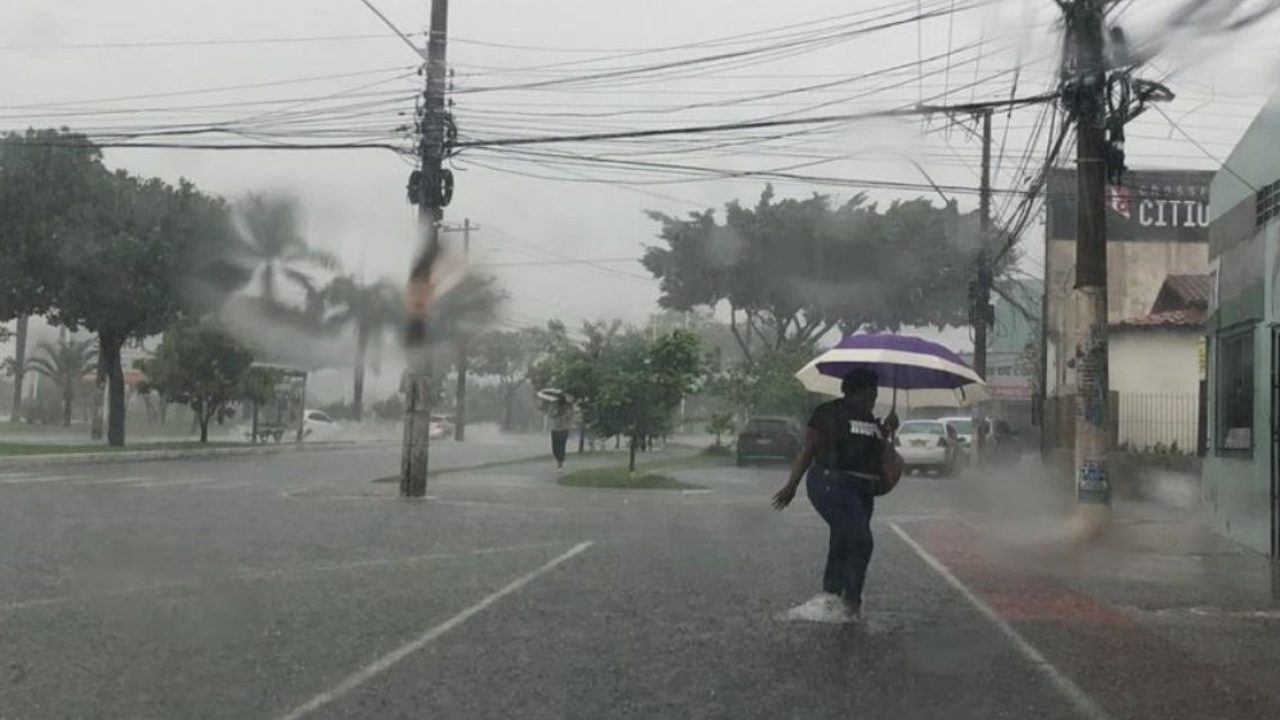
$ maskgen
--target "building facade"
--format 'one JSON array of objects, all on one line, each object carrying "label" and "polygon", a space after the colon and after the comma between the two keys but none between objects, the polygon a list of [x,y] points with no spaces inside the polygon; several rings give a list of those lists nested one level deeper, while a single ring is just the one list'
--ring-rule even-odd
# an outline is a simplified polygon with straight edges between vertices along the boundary
[{"label": "building facade", "polygon": [[[1108,188],[1107,236],[1108,288],[1108,323],[1115,323],[1147,314],[1170,275],[1204,274],[1208,272],[1209,189],[1213,172],[1133,170],[1127,173],[1123,185]],[[1057,171],[1049,179],[1046,209],[1046,242],[1045,255],[1047,338],[1048,350],[1046,388],[1050,395],[1071,384],[1068,375],[1074,350],[1071,343],[1079,313],[1074,292],[1076,257],[1076,176],[1074,171]]]},{"label": "building facade", "polygon": [[1277,283],[1280,271],[1280,97],[1276,97],[1261,112],[1214,178],[1211,191],[1210,273],[1213,278],[1209,309],[1209,453],[1203,466],[1204,492],[1220,530],[1244,545],[1280,558],[1280,451],[1280,432],[1275,415],[1280,409],[1280,304]]}]

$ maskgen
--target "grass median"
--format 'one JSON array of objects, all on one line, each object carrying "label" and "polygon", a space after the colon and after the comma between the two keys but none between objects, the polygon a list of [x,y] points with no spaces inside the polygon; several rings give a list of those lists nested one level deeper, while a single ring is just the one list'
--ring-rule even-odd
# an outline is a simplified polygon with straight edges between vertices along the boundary
[{"label": "grass median", "polygon": [[685,490],[702,489],[701,486],[680,480],[664,472],[685,469],[733,465],[732,456],[709,451],[638,463],[634,473],[630,472],[626,464],[584,469],[571,472],[558,479],[558,484],[568,487],[608,489],[632,489]]},{"label": "grass median", "polygon": [[115,447],[100,443],[69,444],[49,443],[24,443],[0,442],[0,457],[32,456],[141,451],[176,450],[196,450],[252,447],[252,444],[245,442],[217,442],[201,443],[197,441],[175,441],[170,442],[144,443]]}]

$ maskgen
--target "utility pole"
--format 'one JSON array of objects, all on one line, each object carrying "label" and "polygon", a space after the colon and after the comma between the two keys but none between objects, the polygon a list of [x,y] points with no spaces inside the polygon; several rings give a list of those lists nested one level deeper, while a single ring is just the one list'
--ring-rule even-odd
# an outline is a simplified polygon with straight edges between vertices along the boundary
[{"label": "utility pole", "polygon": [[[454,441],[465,441],[466,417],[466,405],[467,375],[469,367],[469,357],[466,337],[460,334],[458,338],[458,357],[456,363],[456,403]],[[463,236],[463,247],[464,259],[469,261],[472,230],[479,230],[479,225],[473,225],[470,219],[466,218],[462,227],[448,227],[442,228],[442,232],[461,232]]]},{"label": "utility pole", "polygon": [[977,279],[973,313],[974,347],[974,371],[985,380],[987,375],[988,330],[991,319],[990,301],[993,279],[990,249],[991,203],[991,180],[992,110],[988,108],[981,112],[982,126],[982,161],[980,186],[979,214],[980,232],[977,265]]},{"label": "utility pole", "polygon": [[[439,225],[452,191],[452,175],[442,167],[449,137],[446,128],[449,124],[445,101],[447,71],[446,55],[448,0],[432,0],[426,71],[426,86],[419,128],[419,156],[421,167],[410,176],[409,199],[419,207],[419,228],[422,235],[422,256],[413,270],[410,280],[410,298],[417,297],[424,314],[434,292],[429,273],[439,251]],[[410,363],[404,388],[406,396],[400,480],[401,497],[425,497],[429,455],[431,368],[427,352],[410,353]],[[419,341],[425,342],[425,317],[411,319],[410,335],[421,334]]]},{"label": "utility pole", "polygon": [[1076,286],[1078,317],[1069,346],[1075,348],[1075,477],[1077,502],[1087,527],[1095,529],[1109,516],[1110,488],[1107,454],[1109,449],[1112,421],[1109,405],[1107,259],[1105,190],[1108,178],[1107,111],[1107,67],[1103,52],[1105,0],[1077,0],[1064,6],[1074,62],[1067,68],[1067,101],[1077,126],[1077,199]]},{"label": "utility pole", "polygon": [[[979,204],[979,227],[978,250],[975,262],[975,279],[970,287],[970,322],[973,330],[974,346],[973,364],[975,372],[985,380],[987,376],[988,331],[993,318],[991,299],[994,272],[991,253],[991,182],[992,110],[988,108],[978,112],[982,125],[982,159]],[[982,459],[984,443],[983,423],[975,423],[973,439],[977,459]]]}]

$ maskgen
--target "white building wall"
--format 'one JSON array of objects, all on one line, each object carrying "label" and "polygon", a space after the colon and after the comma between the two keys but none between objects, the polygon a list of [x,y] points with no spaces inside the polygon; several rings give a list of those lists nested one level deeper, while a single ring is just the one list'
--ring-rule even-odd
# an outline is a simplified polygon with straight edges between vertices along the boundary
[{"label": "white building wall", "polygon": [[1138,450],[1175,446],[1183,452],[1195,451],[1199,384],[1201,377],[1199,349],[1201,331],[1184,329],[1145,329],[1141,330],[1113,330],[1109,339],[1110,390],[1119,394],[1118,423],[1119,443]]}]

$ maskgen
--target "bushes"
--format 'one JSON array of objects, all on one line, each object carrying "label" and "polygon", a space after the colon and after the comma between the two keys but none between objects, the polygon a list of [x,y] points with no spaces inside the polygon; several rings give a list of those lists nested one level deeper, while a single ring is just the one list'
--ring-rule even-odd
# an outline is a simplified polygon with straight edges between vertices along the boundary
[{"label": "bushes", "polygon": [[405,408],[404,400],[400,394],[394,394],[383,400],[373,403],[369,408],[378,420],[399,422],[403,417]]},{"label": "bushes", "polygon": [[53,393],[45,392],[33,397],[25,398],[22,403],[22,418],[29,424],[36,424],[61,425],[63,420],[63,410],[61,401]]}]

